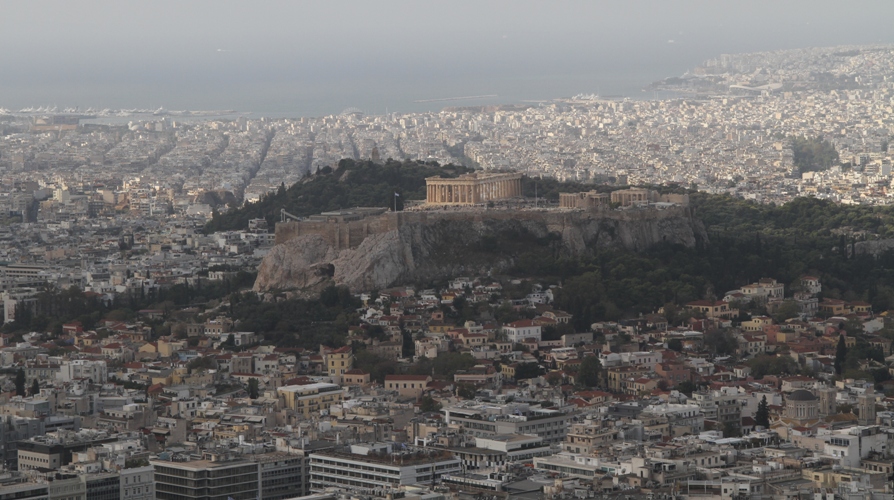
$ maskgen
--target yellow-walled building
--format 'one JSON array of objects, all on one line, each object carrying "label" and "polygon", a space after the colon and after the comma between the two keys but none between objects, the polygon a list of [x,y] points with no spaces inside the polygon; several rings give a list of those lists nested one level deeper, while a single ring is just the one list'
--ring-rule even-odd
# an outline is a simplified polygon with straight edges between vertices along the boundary
[{"label": "yellow-walled building", "polygon": [[345,346],[324,353],[327,369],[327,373],[334,383],[340,384],[345,373],[353,368],[353,355],[351,346]]},{"label": "yellow-walled building", "polygon": [[343,400],[344,391],[341,386],[329,383],[311,383],[313,384],[282,386],[277,389],[278,395],[283,398],[284,406],[306,417],[317,414],[322,410],[327,410],[330,406]]}]

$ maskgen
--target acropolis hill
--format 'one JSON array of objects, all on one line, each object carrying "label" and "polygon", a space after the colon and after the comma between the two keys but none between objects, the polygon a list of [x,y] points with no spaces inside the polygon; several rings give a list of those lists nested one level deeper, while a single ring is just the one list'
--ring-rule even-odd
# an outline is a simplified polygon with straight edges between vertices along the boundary
[{"label": "acropolis hill", "polygon": [[604,204],[583,204],[586,208],[535,208],[533,201],[519,198],[498,200],[492,205],[450,205],[424,204],[398,213],[382,208],[358,208],[320,214],[303,220],[277,223],[276,245],[262,262],[254,289],[258,291],[291,290],[314,293],[331,283],[347,286],[355,291],[378,289],[399,284],[445,278],[454,275],[499,272],[511,266],[516,256],[505,247],[517,241],[519,247],[555,243],[568,256],[581,256],[595,249],[615,247],[638,251],[660,242],[691,246],[708,241],[702,222],[694,218],[685,198],[678,198],[679,203],[660,201],[657,193],[641,190],[647,193],[644,201],[616,208],[606,199]]}]

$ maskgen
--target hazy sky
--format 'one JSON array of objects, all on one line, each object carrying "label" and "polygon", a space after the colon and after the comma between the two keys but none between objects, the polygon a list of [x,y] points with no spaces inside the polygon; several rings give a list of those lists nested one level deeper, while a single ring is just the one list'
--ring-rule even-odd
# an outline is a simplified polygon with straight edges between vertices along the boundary
[{"label": "hazy sky", "polygon": [[385,107],[408,109],[412,100],[495,93],[506,99],[552,98],[580,92],[623,93],[661,77],[677,75],[705,59],[723,53],[840,44],[893,42],[894,1],[721,1],[629,1],[606,2],[510,1],[500,2],[450,0],[433,2],[381,0],[298,2],[266,1],[5,1],[0,4],[0,108],[32,105],[193,108],[229,108],[264,111],[337,112],[339,107],[355,105],[381,113]]}]

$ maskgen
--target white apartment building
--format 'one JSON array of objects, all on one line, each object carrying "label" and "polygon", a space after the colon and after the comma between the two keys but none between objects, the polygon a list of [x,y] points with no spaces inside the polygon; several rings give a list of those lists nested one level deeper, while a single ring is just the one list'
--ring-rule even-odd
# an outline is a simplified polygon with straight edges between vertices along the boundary
[{"label": "white apartment building", "polygon": [[537,342],[541,342],[541,327],[530,320],[519,320],[504,326],[503,331],[506,336],[508,341],[514,343],[518,343],[530,338],[534,338]]}]

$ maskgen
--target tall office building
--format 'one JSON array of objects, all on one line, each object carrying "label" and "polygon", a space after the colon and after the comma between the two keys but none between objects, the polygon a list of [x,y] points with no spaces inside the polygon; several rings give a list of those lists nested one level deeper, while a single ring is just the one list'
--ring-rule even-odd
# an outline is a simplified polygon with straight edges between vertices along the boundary
[{"label": "tall office building", "polygon": [[156,499],[163,500],[254,500],[259,499],[258,468],[257,463],[241,460],[200,460],[180,462],[153,460],[149,462],[155,467]]},{"label": "tall office building", "polygon": [[301,453],[274,452],[247,456],[234,459],[212,455],[208,459],[177,462],[158,460],[150,461],[156,470],[154,475],[156,492],[155,497],[160,500],[251,500],[281,500],[306,495],[308,491],[307,457]]},{"label": "tall office building", "polygon": [[318,493],[330,487],[343,488],[369,495],[384,497],[395,488],[405,485],[417,484],[428,485],[436,483],[444,474],[457,474],[462,472],[461,461],[446,450],[434,449],[421,449],[416,451],[394,450],[390,444],[375,443],[354,445],[340,450],[333,449],[311,453],[309,462],[311,489],[311,493]]}]

